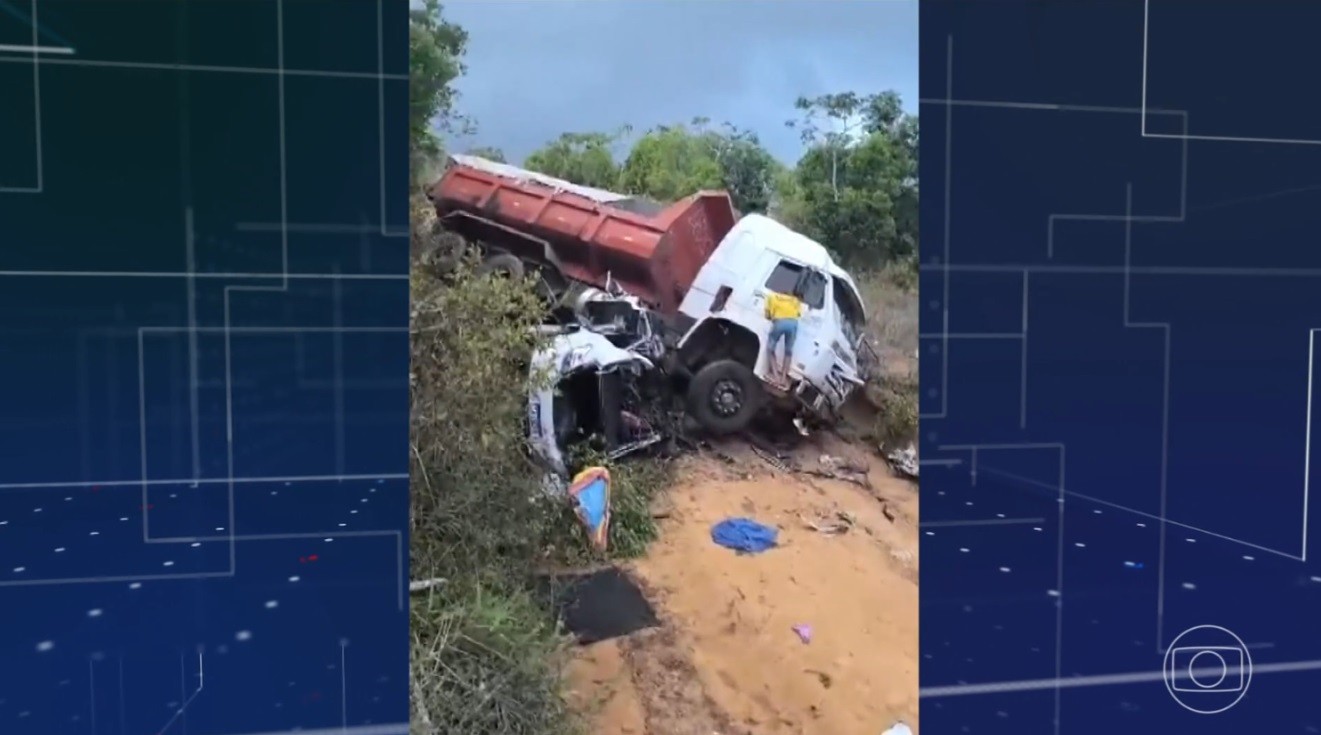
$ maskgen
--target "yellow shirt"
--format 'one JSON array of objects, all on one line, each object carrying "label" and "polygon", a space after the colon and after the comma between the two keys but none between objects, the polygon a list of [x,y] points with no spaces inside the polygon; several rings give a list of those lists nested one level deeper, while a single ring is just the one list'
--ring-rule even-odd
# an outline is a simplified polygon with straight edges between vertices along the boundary
[{"label": "yellow shirt", "polygon": [[797,319],[801,317],[803,306],[801,301],[794,296],[772,292],[766,296],[765,311],[765,317],[771,320],[790,319]]}]

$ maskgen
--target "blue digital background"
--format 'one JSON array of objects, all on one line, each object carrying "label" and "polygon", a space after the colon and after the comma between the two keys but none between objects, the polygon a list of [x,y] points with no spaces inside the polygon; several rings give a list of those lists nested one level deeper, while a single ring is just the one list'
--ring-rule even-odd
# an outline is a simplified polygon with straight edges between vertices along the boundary
[{"label": "blue digital background", "polygon": [[4,375],[0,386],[0,733],[20,735],[214,734],[326,729],[380,735],[408,731],[407,545],[408,319],[406,2],[291,0],[0,0],[0,350]]},{"label": "blue digital background", "polygon": [[[921,352],[923,493],[921,660],[922,724],[931,733],[1321,733],[1321,640],[1314,623],[1321,606],[1321,553],[1307,543],[1311,457],[1316,452],[1313,331],[1321,328],[1321,108],[1306,88],[1321,55],[1310,36],[1321,23],[1321,6],[1311,3],[1232,1],[980,2],[923,0],[920,18],[923,212]],[[1180,705],[1165,683],[1164,656],[1183,631],[1208,624],[1235,633],[1254,666],[1245,693],[1180,693],[1193,709],[1229,709],[1202,715]],[[1178,643],[1212,644],[1226,635],[1204,629]]]}]

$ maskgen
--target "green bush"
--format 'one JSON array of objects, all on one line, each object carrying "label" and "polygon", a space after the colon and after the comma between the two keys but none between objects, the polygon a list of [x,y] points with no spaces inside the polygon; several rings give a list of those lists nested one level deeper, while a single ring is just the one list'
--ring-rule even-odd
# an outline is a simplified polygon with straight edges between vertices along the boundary
[{"label": "green bush", "polygon": [[439,588],[413,600],[411,620],[411,731],[416,735],[470,734],[475,735],[569,735],[577,731],[577,719],[564,702],[560,685],[564,647],[545,612],[529,594],[503,586],[472,584],[458,590]]},{"label": "green bush", "polygon": [[548,519],[545,504],[538,501],[540,473],[525,454],[524,416],[529,385],[528,360],[542,342],[534,328],[542,321],[543,309],[529,283],[474,275],[471,262],[464,262],[445,284],[422,272],[414,273],[411,371],[412,471],[411,565],[416,574],[446,577],[494,567],[517,574],[531,565]]},{"label": "green bush", "polygon": [[916,270],[914,262],[898,261],[882,269],[862,273],[858,280],[860,293],[868,309],[868,338],[877,350],[880,363],[862,393],[872,417],[862,429],[878,442],[889,445],[902,445],[917,440],[918,410],[917,352],[919,337],[918,301],[916,290]]},{"label": "green bush", "polygon": [[[412,321],[412,493],[410,558],[412,579],[445,579],[444,583],[412,598],[411,702],[414,733],[550,735],[572,732],[578,723],[561,698],[560,665],[565,644],[543,599],[530,593],[530,579],[538,569],[597,561],[568,505],[549,502],[543,497],[540,469],[526,456],[524,420],[528,390],[538,387],[529,375],[529,357],[545,342],[534,330],[546,314],[531,282],[476,275],[474,261],[461,259],[441,276],[436,269],[414,269]],[[639,556],[656,536],[650,501],[669,476],[664,463],[640,461],[612,467],[611,557]],[[581,456],[579,463],[599,463],[599,457]]]},{"label": "green bush", "polygon": [[528,358],[541,343],[533,328],[542,321],[543,307],[528,283],[475,275],[473,262],[463,261],[442,281],[430,269],[415,269],[413,282],[411,391],[412,403],[412,492],[410,558],[413,579],[445,579],[445,583],[412,598],[411,703],[415,733],[542,735],[568,732],[574,723],[561,698],[556,652],[563,647],[550,615],[528,593],[527,582],[557,521],[555,508],[541,498],[540,471],[526,458],[523,419],[529,385]]}]

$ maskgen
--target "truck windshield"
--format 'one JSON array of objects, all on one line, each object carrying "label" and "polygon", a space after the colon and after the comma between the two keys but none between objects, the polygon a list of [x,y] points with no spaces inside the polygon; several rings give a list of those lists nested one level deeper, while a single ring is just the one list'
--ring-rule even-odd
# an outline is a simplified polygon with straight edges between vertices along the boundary
[{"label": "truck windshield", "polygon": [[851,346],[856,348],[863,335],[863,330],[865,326],[865,313],[860,299],[849,284],[842,280],[834,279],[833,295],[836,307],[839,312],[843,331]]}]

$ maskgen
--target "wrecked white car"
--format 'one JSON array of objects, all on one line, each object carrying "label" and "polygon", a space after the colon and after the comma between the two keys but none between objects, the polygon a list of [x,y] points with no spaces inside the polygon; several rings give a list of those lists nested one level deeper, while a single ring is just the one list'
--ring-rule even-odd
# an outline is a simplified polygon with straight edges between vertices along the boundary
[{"label": "wrecked white car", "polygon": [[[603,454],[606,459],[615,459],[654,445],[662,440],[662,435],[646,417],[655,400],[647,395],[649,380],[657,378],[654,361],[636,350],[618,346],[609,336],[577,326],[554,336],[548,346],[534,355],[530,367],[533,384],[545,386],[529,394],[527,419],[529,447],[534,458],[546,471],[545,485],[548,492],[558,495],[566,491],[571,473],[569,452],[574,448],[585,445]],[[627,339],[637,334],[631,330],[622,330],[621,335]]]}]

